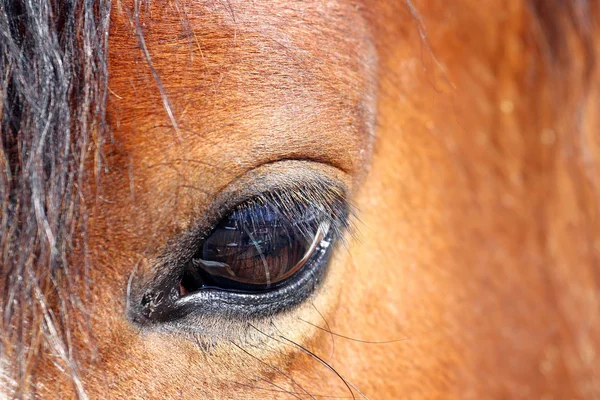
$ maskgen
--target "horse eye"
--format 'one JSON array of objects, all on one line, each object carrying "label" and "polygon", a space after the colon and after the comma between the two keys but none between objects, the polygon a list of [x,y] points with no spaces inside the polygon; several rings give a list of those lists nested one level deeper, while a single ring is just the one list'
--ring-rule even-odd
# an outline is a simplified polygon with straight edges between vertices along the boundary
[{"label": "horse eye", "polygon": [[180,258],[172,258],[167,255],[156,259],[164,262],[153,280],[132,282],[131,291],[134,301],[129,303],[129,317],[136,324],[163,323],[175,330],[200,328],[207,317],[243,319],[270,316],[298,305],[312,294],[324,279],[335,244],[347,228],[350,211],[343,189],[328,181],[315,181],[289,188],[263,192],[230,209],[210,230],[196,230],[181,239],[181,246],[169,249]]},{"label": "horse eye", "polygon": [[330,220],[325,213],[313,205],[298,207],[294,210],[282,210],[276,206],[262,202],[250,202],[240,206],[220,221],[212,231],[202,242],[190,262],[186,265],[180,286],[180,296],[206,289],[216,289],[251,292],[273,289],[282,285],[304,267],[309,268],[311,257],[318,251],[328,247],[328,234],[330,230]]}]

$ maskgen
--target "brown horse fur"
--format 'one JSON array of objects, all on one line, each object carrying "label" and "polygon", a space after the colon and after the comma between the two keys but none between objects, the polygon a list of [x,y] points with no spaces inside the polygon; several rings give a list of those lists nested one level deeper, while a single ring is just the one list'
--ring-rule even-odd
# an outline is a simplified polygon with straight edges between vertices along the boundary
[{"label": "brown horse fur", "polygon": [[[52,208],[51,197],[43,198],[44,210],[15,213],[10,204],[33,209],[35,195],[24,182],[26,149],[42,130],[14,120],[30,121],[35,110],[14,117],[11,74],[3,75],[2,143],[3,255],[3,375],[5,396],[53,398],[266,398],[477,399],[592,399],[600,397],[600,225],[598,184],[600,77],[596,61],[600,48],[600,3],[594,0],[314,1],[119,1],[112,3],[108,44],[108,94],[106,120],[102,101],[102,47],[66,54],[90,58],[74,67],[72,88],[89,90],[69,92],[64,102],[77,111],[68,126],[88,143],[73,150],[84,162],[62,166],[78,179],[62,198],[78,197],[71,208]],[[207,319],[204,333],[194,335],[136,326],[125,312],[133,289],[160,273],[157,257],[204,217],[214,203],[272,182],[299,181],[316,174],[341,184],[358,213],[354,231],[336,250],[325,284],[300,307],[272,317],[241,322]],[[68,243],[52,254],[49,236],[64,224],[72,224],[71,235],[55,236]],[[80,28],[105,29],[100,13],[72,22]],[[73,30],[75,48],[90,45],[81,29]],[[89,3],[73,15],[83,15],[104,6]],[[5,56],[5,73],[15,65]],[[56,218],[61,209],[73,218]]]}]

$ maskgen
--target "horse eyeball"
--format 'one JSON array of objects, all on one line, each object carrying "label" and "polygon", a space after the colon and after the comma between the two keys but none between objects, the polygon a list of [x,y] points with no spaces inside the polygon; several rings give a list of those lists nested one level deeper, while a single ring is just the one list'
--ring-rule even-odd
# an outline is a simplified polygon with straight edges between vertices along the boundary
[{"label": "horse eyeball", "polygon": [[282,209],[276,205],[255,201],[250,201],[235,208],[233,212],[221,220],[207,237],[203,240],[191,262],[187,265],[181,285],[181,295],[204,289],[217,289],[247,291],[263,291],[279,286],[305,266],[309,267],[311,257],[318,251],[327,249],[330,241],[328,237],[331,225],[331,217],[314,205],[301,205],[292,210]]}]

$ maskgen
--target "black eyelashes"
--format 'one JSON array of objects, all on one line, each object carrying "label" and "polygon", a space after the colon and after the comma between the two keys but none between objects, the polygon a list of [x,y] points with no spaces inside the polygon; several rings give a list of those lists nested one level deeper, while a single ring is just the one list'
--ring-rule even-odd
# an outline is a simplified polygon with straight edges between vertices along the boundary
[{"label": "black eyelashes", "polygon": [[334,245],[347,227],[349,210],[344,191],[336,185],[319,180],[315,182],[274,189],[246,199],[227,211],[222,212],[222,217],[210,230],[190,242],[191,248],[187,259],[166,267],[166,273],[161,273],[143,293],[136,309],[134,321],[144,323],[165,322],[210,315],[229,316],[233,318],[271,315],[299,304],[317,288],[325,274]]},{"label": "black eyelashes", "polygon": [[340,206],[315,196],[322,196],[301,189],[299,197],[294,191],[281,191],[269,193],[249,200],[238,206],[217,225],[213,230],[200,244],[195,254],[184,268],[179,295],[184,296],[199,290],[218,289],[251,293],[273,289],[281,285],[295,273],[305,266],[314,252],[324,245],[323,241],[341,231],[344,221],[337,218]]}]

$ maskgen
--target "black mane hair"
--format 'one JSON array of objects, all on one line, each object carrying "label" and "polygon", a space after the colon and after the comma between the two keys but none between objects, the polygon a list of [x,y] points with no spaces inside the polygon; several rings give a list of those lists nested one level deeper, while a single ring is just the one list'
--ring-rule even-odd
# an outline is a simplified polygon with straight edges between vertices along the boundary
[{"label": "black mane hair", "polygon": [[69,265],[69,259],[76,246],[84,246],[87,214],[82,198],[93,174],[86,174],[84,164],[89,160],[90,152],[99,150],[102,141],[107,84],[107,47],[110,4],[109,0],[1,0],[0,5],[0,262],[1,305],[0,385],[17,398],[34,389],[28,376],[33,366],[40,346],[55,354],[58,364],[76,378],[77,370],[67,333],[73,323],[68,317],[78,306],[79,300],[70,295],[69,286],[83,282],[76,277],[85,273],[82,267]]},{"label": "black mane hair", "polygon": [[[107,130],[105,126],[105,108],[107,96],[107,53],[110,7],[111,0],[0,0],[0,281],[2,318],[0,324],[0,397],[6,389],[12,397],[28,397],[35,389],[35,356],[41,352],[54,354],[53,361],[73,378],[74,390],[85,398],[69,333],[84,328],[85,323],[72,317],[81,311],[83,302],[74,293],[86,293],[72,288],[90,284],[85,279],[88,266],[85,261],[72,262],[72,253],[86,254],[86,223],[89,213],[83,198],[98,178],[100,153]],[[570,56],[566,35],[567,30],[576,33],[590,60],[594,52],[590,16],[598,12],[598,2],[587,0],[524,0],[537,17],[548,52],[548,63],[567,64]]]}]

